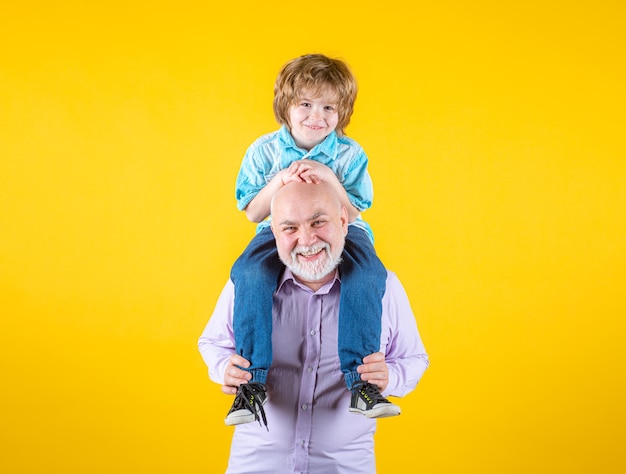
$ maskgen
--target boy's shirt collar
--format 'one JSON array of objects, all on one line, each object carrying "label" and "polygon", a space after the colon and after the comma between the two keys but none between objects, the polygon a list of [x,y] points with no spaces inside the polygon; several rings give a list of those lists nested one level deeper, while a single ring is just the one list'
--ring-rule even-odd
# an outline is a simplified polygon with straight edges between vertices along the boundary
[{"label": "boy's shirt collar", "polygon": [[293,137],[285,125],[282,125],[279,131],[279,137],[286,148],[290,147],[303,153],[303,157],[311,157],[322,153],[330,157],[334,156],[336,154],[337,142],[337,138],[336,131],[332,131],[323,141],[308,152],[298,147]]}]

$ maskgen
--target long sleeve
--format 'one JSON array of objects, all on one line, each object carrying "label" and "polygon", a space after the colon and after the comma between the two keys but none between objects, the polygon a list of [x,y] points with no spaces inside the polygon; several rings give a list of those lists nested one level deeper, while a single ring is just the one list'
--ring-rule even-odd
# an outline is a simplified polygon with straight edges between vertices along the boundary
[{"label": "long sleeve", "polygon": [[[286,269],[274,298],[273,321],[273,359],[267,382],[269,396],[264,408],[271,427],[269,433],[256,423],[239,424],[234,430],[228,473],[250,472],[251,465],[259,472],[271,472],[277,474],[289,474],[295,472],[375,473],[374,444],[375,420],[355,415],[348,410],[351,395],[345,386],[337,352],[338,313],[340,288],[337,278],[314,291],[295,281]],[[394,274],[388,272],[387,289],[383,305],[383,333],[381,339],[381,351],[386,354],[390,377],[390,394],[401,396],[413,389],[429,363],[406,294]],[[225,369],[231,355],[235,352],[232,325],[234,286],[230,280],[220,294],[215,309],[198,342],[200,352],[209,369],[209,377],[216,383],[223,384]]]},{"label": "long sleeve", "polygon": [[224,379],[225,369],[228,363],[230,356],[235,353],[235,346],[232,319],[234,299],[234,284],[229,280],[223,289],[219,297],[212,315],[198,341],[198,347],[203,359],[208,367],[209,375],[210,379],[219,384],[224,384]]},{"label": "long sleeve", "polygon": [[429,364],[429,359],[423,344],[409,300],[403,287],[394,273],[388,272],[386,293],[383,298],[383,315],[381,341],[381,351],[385,354],[389,372],[389,383],[384,394],[400,397],[404,396],[415,388]]}]

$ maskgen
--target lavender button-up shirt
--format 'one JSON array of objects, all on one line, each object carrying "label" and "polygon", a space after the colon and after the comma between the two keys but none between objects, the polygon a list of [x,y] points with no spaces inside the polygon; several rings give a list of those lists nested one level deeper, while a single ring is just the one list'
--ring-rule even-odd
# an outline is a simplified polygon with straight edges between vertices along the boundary
[{"label": "lavender button-up shirt", "polygon": [[[301,473],[376,473],[373,437],[376,427],[376,421],[348,411],[350,396],[340,369],[337,347],[337,323],[340,283],[338,276],[315,292],[295,280],[289,270],[285,271],[273,300],[273,360],[268,375],[268,401],[265,405],[269,431],[255,422],[236,426],[232,441],[228,473],[286,474]],[[406,293],[394,273],[388,272],[386,291],[383,300],[382,332],[380,350],[385,354],[389,372],[389,384],[383,395],[403,396],[414,389],[429,363]],[[225,369],[235,347],[232,324],[233,284],[229,280],[221,294],[213,314],[199,340],[199,348],[213,381],[223,385]]]}]

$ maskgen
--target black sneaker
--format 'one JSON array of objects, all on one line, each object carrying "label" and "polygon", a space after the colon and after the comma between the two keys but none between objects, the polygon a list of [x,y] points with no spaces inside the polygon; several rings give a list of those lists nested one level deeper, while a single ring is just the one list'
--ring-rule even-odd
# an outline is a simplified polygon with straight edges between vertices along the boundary
[{"label": "black sneaker", "polygon": [[399,415],[401,411],[400,407],[390,402],[382,396],[377,386],[373,384],[363,381],[357,381],[352,386],[352,392],[351,403],[349,411],[355,413],[359,413],[369,418],[379,418]]},{"label": "black sneaker", "polygon": [[266,428],[267,428],[267,422],[265,413],[263,407],[267,400],[266,385],[259,383],[252,382],[239,385],[239,387],[232,406],[225,419],[225,425],[235,425],[252,422],[258,420],[261,425],[261,420],[259,416],[259,411]]}]

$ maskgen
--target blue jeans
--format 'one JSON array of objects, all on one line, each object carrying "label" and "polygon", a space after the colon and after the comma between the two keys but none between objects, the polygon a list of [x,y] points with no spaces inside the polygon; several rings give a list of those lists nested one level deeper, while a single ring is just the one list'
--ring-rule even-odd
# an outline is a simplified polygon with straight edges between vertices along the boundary
[{"label": "blue jeans", "polygon": [[[341,368],[348,388],[361,377],[355,369],[362,364],[363,357],[380,350],[382,299],[385,291],[387,271],[376,255],[374,248],[366,232],[362,228],[350,225],[340,266],[341,283],[340,302],[338,320],[338,350]],[[231,276],[235,289],[233,324],[237,353],[252,363],[248,369],[252,375],[252,382],[265,383],[272,359],[272,299],[284,267],[279,258],[272,232],[268,227],[257,234],[232,267]]]}]

